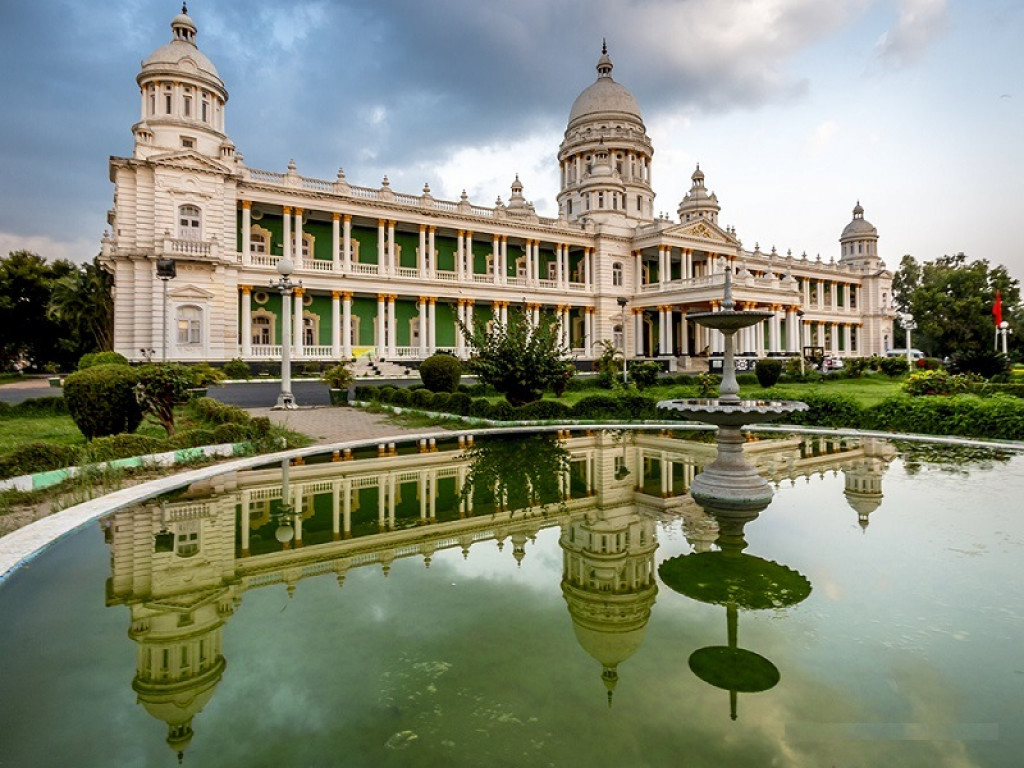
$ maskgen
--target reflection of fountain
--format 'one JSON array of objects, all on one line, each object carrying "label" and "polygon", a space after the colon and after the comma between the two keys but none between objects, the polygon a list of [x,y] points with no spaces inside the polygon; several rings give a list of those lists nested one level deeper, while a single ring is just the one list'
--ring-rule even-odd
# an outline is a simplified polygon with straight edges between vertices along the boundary
[{"label": "reflection of fountain", "polygon": [[721,311],[690,314],[690,318],[702,326],[721,331],[724,336],[723,374],[719,398],[671,400],[658,403],[658,407],[690,413],[696,420],[718,426],[718,457],[691,484],[691,495],[700,504],[724,501],[734,508],[745,507],[762,508],[772,496],[771,487],[743,457],[744,438],[740,430],[743,425],[769,421],[784,414],[808,409],[805,403],[785,401],[743,401],[738,397],[739,387],[736,379],[733,336],[737,331],[754,325],[771,316],[772,312],[753,310],[735,310],[732,295],[731,270],[726,268],[725,291]]},{"label": "reflection of fountain", "polygon": [[698,601],[723,605],[727,608],[727,646],[712,646],[699,649],[690,656],[689,665],[694,674],[709,684],[730,692],[730,715],[734,721],[737,717],[737,693],[754,693],[768,690],[776,685],[780,678],[779,671],[771,661],[751,651],[738,647],[738,611],[787,607],[803,601],[811,592],[810,582],[801,574],[783,565],[743,553],[746,546],[743,531],[745,524],[756,518],[760,510],[709,506],[705,510],[719,522],[718,551],[678,556],[663,562],[659,569],[660,578],[670,589]]}]

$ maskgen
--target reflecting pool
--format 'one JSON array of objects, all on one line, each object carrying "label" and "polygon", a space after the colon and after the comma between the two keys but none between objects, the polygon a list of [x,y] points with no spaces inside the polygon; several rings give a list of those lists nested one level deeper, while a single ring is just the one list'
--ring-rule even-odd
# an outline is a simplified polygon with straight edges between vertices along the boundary
[{"label": "reflecting pool", "polygon": [[659,432],[578,431],[390,446],[230,473],[113,515],[48,549],[0,587],[0,766],[316,766],[1017,766],[1024,749],[1024,457],[1011,453],[805,436],[748,441],[744,451],[776,489],[770,506],[746,519],[727,519],[700,508],[687,493],[691,480],[716,454],[706,435]]}]

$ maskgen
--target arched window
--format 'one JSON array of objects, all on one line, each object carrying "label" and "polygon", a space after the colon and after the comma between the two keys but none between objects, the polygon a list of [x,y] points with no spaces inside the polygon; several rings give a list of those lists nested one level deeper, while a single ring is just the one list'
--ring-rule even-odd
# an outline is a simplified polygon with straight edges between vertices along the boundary
[{"label": "arched window", "polygon": [[316,327],[314,319],[308,315],[303,317],[303,345],[307,347],[317,345],[316,334]]},{"label": "arched window", "polygon": [[178,238],[189,240],[201,240],[201,213],[198,207],[191,205],[184,205],[179,207],[178,212]]},{"label": "arched window", "polygon": [[619,350],[624,349],[624,340],[623,327],[620,323],[613,326],[613,338],[612,342],[614,347]]},{"label": "arched window", "polygon": [[612,282],[613,286],[623,286],[623,267],[621,263],[615,262],[612,267]]},{"label": "arched window", "polygon": [[255,345],[269,345],[273,343],[274,333],[274,319],[273,315],[265,310],[258,310],[252,314],[251,329],[251,342]]},{"label": "arched window", "polygon": [[200,345],[202,340],[202,308],[192,305],[186,305],[178,308],[177,315],[177,344],[182,345]]}]

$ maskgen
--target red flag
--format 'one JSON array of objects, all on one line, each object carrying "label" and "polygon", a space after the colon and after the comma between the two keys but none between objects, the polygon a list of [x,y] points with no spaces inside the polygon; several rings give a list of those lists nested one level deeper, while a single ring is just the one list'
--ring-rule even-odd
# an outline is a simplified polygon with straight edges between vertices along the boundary
[{"label": "red flag", "polygon": [[994,304],[992,309],[992,313],[994,317],[995,324],[997,328],[1002,324],[1002,306],[1001,293],[997,289]]}]

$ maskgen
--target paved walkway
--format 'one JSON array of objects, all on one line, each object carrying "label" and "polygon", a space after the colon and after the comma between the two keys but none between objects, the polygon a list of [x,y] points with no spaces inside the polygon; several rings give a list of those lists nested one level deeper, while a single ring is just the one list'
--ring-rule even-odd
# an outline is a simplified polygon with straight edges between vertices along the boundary
[{"label": "paved walkway", "polygon": [[362,408],[342,407],[310,407],[291,411],[262,408],[247,409],[252,416],[267,416],[276,424],[307,435],[319,444],[334,443],[350,440],[381,438],[435,431],[434,427],[408,427],[390,423],[387,415],[371,413]]}]

